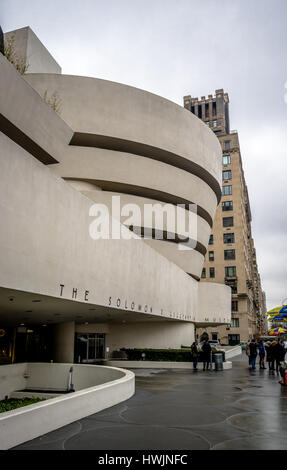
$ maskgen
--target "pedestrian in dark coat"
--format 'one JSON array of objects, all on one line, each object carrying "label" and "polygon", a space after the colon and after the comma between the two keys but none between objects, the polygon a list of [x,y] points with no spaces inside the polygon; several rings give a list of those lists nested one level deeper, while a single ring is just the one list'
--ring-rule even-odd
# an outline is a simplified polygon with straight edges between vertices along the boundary
[{"label": "pedestrian in dark coat", "polygon": [[280,362],[283,362],[285,359],[286,350],[285,349],[285,345],[283,340],[280,340],[280,344],[279,357]]},{"label": "pedestrian in dark coat", "polygon": [[279,371],[281,358],[282,356],[282,346],[279,342],[279,340],[277,340],[273,346],[273,349],[274,357],[276,365],[276,372],[278,373]]},{"label": "pedestrian in dark coat", "polygon": [[275,339],[273,342],[272,340],[271,347],[272,363],[272,369],[275,370],[275,364],[277,352],[277,342]]},{"label": "pedestrian in dark coat", "polygon": [[255,339],[253,339],[250,344],[250,356],[251,366],[254,371],[256,368],[255,363],[256,365],[257,349],[257,345],[255,341]]},{"label": "pedestrian in dark coat", "polygon": [[203,358],[203,371],[208,370],[210,362],[212,349],[211,348],[210,344],[207,339],[202,346]]},{"label": "pedestrian in dark coat", "polygon": [[198,348],[196,340],[192,345],[191,348],[191,353],[193,364],[194,371],[195,370],[197,370],[198,358],[199,355]]},{"label": "pedestrian in dark coat", "polygon": [[259,355],[259,361],[260,369],[266,369],[264,362],[265,358],[265,354],[264,341],[262,340],[260,340],[258,345]]},{"label": "pedestrian in dark coat", "polygon": [[274,370],[274,359],[272,347],[272,344],[269,340],[265,345],[266,356],[266,360],[268,363],[269,370]]}]

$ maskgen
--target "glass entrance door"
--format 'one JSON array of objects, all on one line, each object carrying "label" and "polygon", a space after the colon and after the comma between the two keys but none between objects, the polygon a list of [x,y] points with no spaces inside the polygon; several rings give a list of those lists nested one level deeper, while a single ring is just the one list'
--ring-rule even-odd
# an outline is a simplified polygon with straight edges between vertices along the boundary
[{"label": "glass entrance door", "polygon": [[97,360],[104,359],[105,355],[105,334],[97,334],[95,333],[91,334],[77,333],[75,340],[75,362],[80,363],[95,363]]},{"label": "glass entrance door", "polygon": [[230,334],[228,335],[229,345],[233,346],[239,344],[240,342],[240,335],[232,334]]}]

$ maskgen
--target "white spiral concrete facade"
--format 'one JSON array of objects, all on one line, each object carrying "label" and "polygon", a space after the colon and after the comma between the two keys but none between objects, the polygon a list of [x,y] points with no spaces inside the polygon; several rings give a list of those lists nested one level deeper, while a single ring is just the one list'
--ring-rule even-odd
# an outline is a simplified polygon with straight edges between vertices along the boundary
[{"label": "white spiral concrete facade", "polygon": [[[26,311],[27,323],[49,323],[55,327],[54,361],[73,362],[75,333],[106,333],[106,345],[110,351],[125,347],[139,347],[170,348],[192,343],[195,325],[230,323],[231,292],[227,286],[207,283],[202,288],[199,280],[213,220],[220,197],[221,177],[221,150],[217,138],[201,121],[183,108],[159,96],[128,86],[99,79],[56,74],[36,73],[20,76],[4,57],[0,55],[1,81],[0,157],[2,229],[0,235],[0,324],[19,325]],[[144,219],[133,229],[139,236],[131,240],[92,240],[89,231],[91,222],[90,209],[94,202],[111,206],[112,196],[120,196],[123,204],[136,203],[141,210],[148,204],[197,204],[195,249],[182,252],[178,248],[178,240],[155,240],[152,235],[146,239],[140,237],[142,229],[158,229],[145,225]],[[57,93],[61,103],[59,115],[42,100],[45,94]],[[128,233],[129,225],[121,215],[116,222]],[[165,221],[163,230],[170,234],[173,228]],[[186,208],[181,208],[185,218],[189,214]],[[36,295],[40,303],[32,304]],[[11,295],[16,301],[8,302]]]},{"label": "white spiral concrete facade", "polygon": [[[178,105],[148,92],[117,83],[91,78],[53,74],[28,74],[24,77],[41,95],[57,93],[61,103],[61,116],[74,132],[68,153],[55,168],[55,172],[79,188],[75,182],[82,182],[81,191],[95,202],[108,202],[112,195],[122,195],[125,203],[136,203],[142,208],[144,204],[150,203],[193,204],[197,206],[197,230],[194,251],[180,251],[177,244],[158,240],[153,243],[149,240],[148,244],[172,261],[196,279],[200,278],[213,218],[217,205],[221,182],[221,148],[214,134],[199,120]],[[143,220],[142,228],[147,227]],[[173,231],[165,227],[168,233]],[[102,194],[97,190],[102,188]]]}]

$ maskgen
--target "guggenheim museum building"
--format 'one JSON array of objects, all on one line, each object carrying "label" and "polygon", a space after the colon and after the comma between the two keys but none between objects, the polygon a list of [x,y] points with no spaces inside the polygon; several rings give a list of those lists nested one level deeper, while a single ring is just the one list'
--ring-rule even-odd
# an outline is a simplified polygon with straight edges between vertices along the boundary
[{"label": "guggenheim museum building", "polygon": [[[203,122],[183,107],[159,96],[131,86],[95,78],[61,74],[60,67],[30,28],[26,27],[5,34],[0,57],[0,363],[31,361],[91,363],[109,357],[122,348],[177,348],[193,343],[197,327],[227,324],[231,322],[231,292],[229,287],[220,284],[199,282],[216,209],[221,197],[221,148],[216,136]],[[183,219],[193,219],[193,234],[184,243],[180,231],[165,215],[165,209],[178,207]],[[102,221],[121,229],[124,236],[93,236],[94,222],[99,220],[99,208],[108,208]],[[163,219],[143,217],[146,207],[156,207]],[[111,210],[119,204],[124,210]],[[131,217],[136,206],[138,217]],[[158,229],[162,231],[163,237],[156,236]]]}]

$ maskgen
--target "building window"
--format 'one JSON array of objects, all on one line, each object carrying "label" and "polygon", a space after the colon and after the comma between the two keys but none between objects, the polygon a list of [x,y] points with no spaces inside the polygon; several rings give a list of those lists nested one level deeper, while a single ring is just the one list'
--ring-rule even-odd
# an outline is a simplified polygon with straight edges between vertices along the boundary
[{"label": "building window", "polygon": [[222,179],[225,180],[223,181],[228,180],[232,178],[232,174],[231,170],[224,170],[222,173]]},{"label": "building window", "polygon": [[201,120],[202,118],[202,107],[200,103],[198,106],[198,116]]},{"label": "building window", "polygon": [[239,318],[231,318],[231,327],[235,328],[239,327]]},{"label": "building window", "polygon": [[225,201],[223,202],[222,203],[222,210],[225,211],[232,211],[233,209],[233,201]]},{"label": "building window", "polygon": [[225,150],[229,150],[230,148],[230,141],[225,141]]},{"label": "building window", "polygon": [[209,251],[209,261],[214,261],[214,251]]},{"label": "building window", "polygon": [[227,165],[231,163],[231,156],[229,155],[223,155],[222,159],[222,163],[223,165]]},{"label": "building window", "polygon": [[228,266],[226,267],[225,268],[225,276],[228,277],[236,277],[236,267],[234,266]]},{"label": "building window", "polygon": [[228,285],[232,288],[231,289],[232,294],[237,294],[237,284],[232,284]]},{"label": "building window", "polygon": [[227,234],[223,234],[223,242],[226,244],[233,243],[235,242],[235,238],[234,233],[225,233]]},{"label": "building window", "polygon": [[232,185],[226,185],[228,186],[223,186],[222,189],[222,194],[223,196],[228,195],[232,195]]},{"label": "building window", "polygon": [[206,268],[203,268],[201,276],[202,279],[205,279],[206,277]]},{"label": "building window", "polygon": [[217,120],[214,120],[212,121],[213,127],[217,127]]},{"label": "building window", "polygon": [[234,218],[232,217],[224,217],[223,220],[223,227],[230,227],[234,226]]},{"label": "building window", "polygon": [[210,127],[210,124],[208,120],[207,122],[204,123],[209,127]]},{"label": "building window", "polygon": [[236,300],[234,301],[232,301],[232,311],[234,312],[238,312],[238,301]]},{"label": "building window", "polygon": [[214,278],[215,276],[215,268],[211,267],[209,270],[210,278]]},{"label": "building window", "polygon": [[211,233],[209,240],[209,245],[213,245],[214,241],[213,233],[212,235]]},{"label": "building window", "polygon": [[235,258],[235,250],[233,249],[229,250],[224,250],[224,259],[227,260],[234,260]]}]

